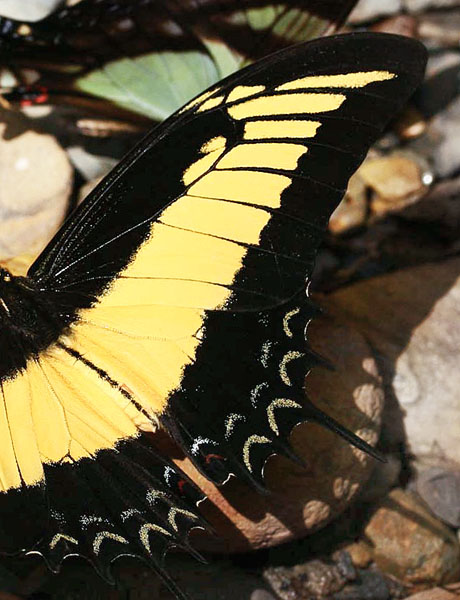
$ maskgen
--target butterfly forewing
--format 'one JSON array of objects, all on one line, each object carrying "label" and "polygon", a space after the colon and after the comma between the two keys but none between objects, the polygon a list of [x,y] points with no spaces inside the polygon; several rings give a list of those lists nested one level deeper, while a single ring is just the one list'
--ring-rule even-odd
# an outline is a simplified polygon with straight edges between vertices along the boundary
[{"label": "butterfly forewing", "polygon": [[[236,472],[263,490],[263,470],[267,457],[276,452],[291,455],[288,439],[292,426],[309,417],[354,437],[320,414],[304,396],[304,376],[316,361],[306,346],[305,325],[315,315],[306,293],[321,235],[350,178],[383,127],[421,81],[426,56],[420,44],[395,36],[359,34],[322,40],[281,52],[221,82],[176,113],[135,148],[74,213],[30,269],[27,284],[52,308],[53,323],[63,323],[62,332],[38,352],[24,355],[25,368],[13,370],[2,383],[6,411],[15,396],[19,396],[28,421],[9,421],[1,461],[4,506],[11,507],[22,490],[42,492],[49,479],[51,515],[40,550],[54,565],[67,553],[81,553],[104,565],[122,553],[143,554],[157,560],[171,543],[184,544],[183,529],[174,518],[179,508],[192,525],[196,517],[191,508],[197,497],[185,477],[151,451],[135,451],[142,442],[142,431],[164,424],[201,472],[219,484]],[[54,500],[62,475],[71,490],[83,479],[84,497],[95,498],[82,520],[82,493],[66,500]],[[27,449],[23,444],[24,429],[30,433]],[[166,497],[174,517],[161,504]],[[46,426],[40,425],[40,414],[46,415]],[[99,487],[106,478],[105,494]]]}]

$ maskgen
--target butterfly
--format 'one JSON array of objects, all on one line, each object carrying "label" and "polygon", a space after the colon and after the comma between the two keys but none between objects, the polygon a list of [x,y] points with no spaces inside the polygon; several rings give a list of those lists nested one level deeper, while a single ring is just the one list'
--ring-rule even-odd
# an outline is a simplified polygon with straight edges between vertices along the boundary
[{"label": "butterfly", "polygon": [[223,80],[194,99],[156,128],[110,173],[69,218],[23,277],[0,270],[0,548],[5,552],[26,551],[42,555],[53,571],[69,555],[85,555],[102,575],[110,576],[110,564],[121,555],[143,556],[174,590],[175,585],[163,568],[164,555],[172,545],[190,551],[189,530],[205,524],[195,507],[203,496],[173,462],[153,448],[145,432],[165,428],[203,475],[222,486],[233,473],[264,494],[264,465],[274,452],[294,458],[288,439],[294,425],[310,420],[333,430],[361,449],[376,454],[366,443],[316,408],[304,392],[304,377],[318,360],[306,344],[305,327],[315,313],[307,292],[317,250],[330,215],[342,197],[349,178],[383,128],[421,82],[426,59],[424,47],[411,39],[388,35],[359,33],[322,39],[285,49]]},{"label": "butterfly", "polygon": [[64,6],[37,23],[28,23],[0,17],[0,62],[4,70],[0,87],[3,97],[11,103],[23,106],[46,103],[72,105],[94,114],[101,114],[139,123],[138,114],[161,121],[192,97],[245,64],[294,43],[308,40],[340,26],[357,0],[285,0],[280,3],[267,0],[151,0],[83,0],[72,6]]}]

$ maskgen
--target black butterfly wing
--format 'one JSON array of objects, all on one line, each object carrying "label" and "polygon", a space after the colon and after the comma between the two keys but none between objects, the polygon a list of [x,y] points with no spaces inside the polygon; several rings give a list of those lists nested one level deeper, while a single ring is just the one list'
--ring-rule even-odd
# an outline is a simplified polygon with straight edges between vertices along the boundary
[{"label": "black butterfly wing", "polygon": [[[42,21],[30,24],[0,18],[0,63],[10,69],[18,83],[2,91],[8,102],[24,106],[41,103],[72,104],[98,112],[114,109],[87,95],[92,94],[109,100],[129,111],[139,112],[157,119],[172,112],[188,99],[243,65],[293,43],[311,39],[340,26],[357,0],[288,0],[280,4],[265,0],[126,0],[84,0],[73,6],[61,8]],[[135,75],[139,72],[145,73],[142,83]],[[133,119],[129,113],[123,117]]]},{"label": "black butterfly wing", "polygon": [[26,516],[35,495],[33,527],[3,520],[2,547],[26,547],[47,531],[39,549],[53,565],[70,553],[87,555],[102,569],[121,553],[149,556],[159,569],[163,550],[172,543],[186,545],[186,532],[198,519],[190,508],[198,497],[183,474],[143,445],[140,429],[155,429],[159,420],[170,430],[200,470],[217,483],[237,472],[262,488],[264,462],[272,452],[291,452],[286,442],[293,424],[312,417],[331,427],[339,427],[304,400],[303,379],[314,361],[305,346],[305,324],[312,315],[305,295],[320,237],[352,174],[381,130],[422,80],[426,52],[420,44],[397,36],[358,34],[325,39],[283,51],[221,82],[155,129],[98,187],[74,213],[31,268],[23,284],[50,319],[39,353],[22,352],[23,364],[11,365],[0,374],[6,412],[13,406],[24,418],[0,418],[9,452],[2,454],[2,513],[11,515],[18,504]]}]

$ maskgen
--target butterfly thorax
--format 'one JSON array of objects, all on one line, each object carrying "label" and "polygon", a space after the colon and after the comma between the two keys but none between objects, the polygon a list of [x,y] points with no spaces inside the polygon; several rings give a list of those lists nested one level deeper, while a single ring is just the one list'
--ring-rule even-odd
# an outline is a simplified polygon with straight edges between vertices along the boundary
[{"label": "butterfly thorax", "polygon": [[0,268],[0,377],[11,375],[26,366],[27,360],[37,355],[58,339],[66,325],[65,320],[56,309],[55,305],[40,291],[32,280],[26,277],[16,277],[4,268]]}]

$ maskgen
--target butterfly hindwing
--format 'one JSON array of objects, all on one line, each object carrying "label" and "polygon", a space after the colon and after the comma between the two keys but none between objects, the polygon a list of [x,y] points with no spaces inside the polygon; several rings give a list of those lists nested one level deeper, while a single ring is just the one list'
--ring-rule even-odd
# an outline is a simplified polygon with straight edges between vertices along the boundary
[{"label": "butterfly hindwing", "polygon": [[[143,445],[141,432],[166,427],[201,472],[220,484],[235,472],[263,489],[263,470],[267,457],[276,452],[292,456],[288,437],[293,426],[310,417],[360,443],[304,399],[304,376],[317,361],[306,345],[305,326],[315,314],[306,293],[321,235],[351,176],[377,135],[422,79],[425,56],[420,44],[397,36],[357,34],[326,39],[283,51],[221,82],[194,100],[147,136],[89,196],[53,239],[23,279],[2,275],[2,323],[21,322],[21,328],[0,330],[0,344],[21,348],[20,357],[0,364],[5,411],[9,411],[13,397],[21,400],[3,417],[4,447],[0,460],[3,503],[34,491],[42,501],[37,529],[16,538],[8,527],[0,540],[3,546],[36,547],[55,568],[66,555],[76,552],[89,556],[102,570],[121,553],[147,556],[161,570],[161,556],[172,543],[186,548],[186,533],[198,520],[192,508],[199,498],[179,470]],[[23,297],[40,306],[33,329],[25,318]],[[61,488],[70,491],[58,499]],[[13,544],[4,539],[10,533]]]},{"label": "butterfly hindwing", "polygon": [[[284,0],[280,3],[269,0],[125,0],[83,0],[71,6],[64,5],[41,21],[27,24],[0,16],[0,68],[5,69],[0,92],[9,103],[25,106],[33,104],[70,104],[83,110],[135,120],[134,111],[160,121],[201,90],[248,63],[289,45],[317,37],[340,26],[357,0]],[[140,71],[146,75],[142,79],[135,75]],[[35,72],[31,86],[31,68]]]}]

